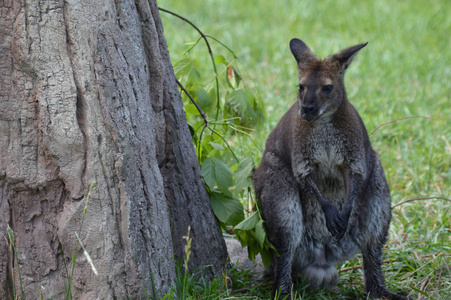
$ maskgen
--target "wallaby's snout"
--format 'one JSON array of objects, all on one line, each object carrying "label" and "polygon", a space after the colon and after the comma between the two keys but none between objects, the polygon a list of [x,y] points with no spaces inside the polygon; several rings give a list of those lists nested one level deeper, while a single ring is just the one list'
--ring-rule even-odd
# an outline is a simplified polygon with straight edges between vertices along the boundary
[{"label": "wallaby's snout", "polygon": [[312,121],[316,119],[319,115],[319,111],[316,105],[312,104],[301,105],[301,116],[304,120],[308,121]]},{"label": "wallaby's snout", "polygon": [[313,104],[307,104],[301,106],[301,115],[304,119],[308,120],[315,117],[317,114],[317,107]]}]

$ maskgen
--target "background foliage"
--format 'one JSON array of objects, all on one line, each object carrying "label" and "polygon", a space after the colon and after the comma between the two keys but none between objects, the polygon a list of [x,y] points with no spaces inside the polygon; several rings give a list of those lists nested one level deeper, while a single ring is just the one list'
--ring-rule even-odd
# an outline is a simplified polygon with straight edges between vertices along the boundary
[{"label": "background foliage", "polygon": [[[392,193],[393,204],[412,198],[439,196],[451,199],[451,90],[451,38],[451,5],[446,1],[327,1],[199,1],[161,0],[159,6],[179,13],[191,20],[207,34],[216,38],[232,49],[234,54],[215,41],[211,41],[216,63],[220,88],[220,108],[218,112],[215,76],[207,50],[202,44],[191,48],[200,35],[187,24],[169,15],[161,13],[171,57],[177,77],[181,80],[213,122],[202,133],[203,123],[194,107],[185,98],[187,115],[195,140],[203,175],[210,193],[213,208],[224,229],[242,222],[235,231],[244,245],[249,241],[256,250],[267,250],[269,246],[258,232],[261,232],[257,209],[249,191],[251,168],[259,163],[267,135],[296,99],[297,69],[288,47],[289,40],[295,36],[304,40],[314,53],[323,58],[343,48],[369,40],[369,45],[361,51],[346,75],[348,97],[361,115],[369,132],[379,128],[370,137],[374,148],[380,155]],[[384,267],[387,284],[391,290],[410,292],[417,298],[445,299],[451,297],[451,240],[450,203],[443,200],[420,200],[403,204],[393,209],[393,219],[385,256],[387,262]],[[342,266],[340,291],[307,293],[301,286],[298,291],[306,297],[347,298],[363,297],[361,268],[349,269],[362,263],[358,257]],[[378,125],[391,120],[418,115],[430,117],[401,120],[378,128]],[[259,288],[250,290],[246,296],[266,298]],[[244,221],[244,212],[239,207],[244,204],[248,217]],[[225,293],[240,286],[237,282],[234,287],[227,286]]]}]

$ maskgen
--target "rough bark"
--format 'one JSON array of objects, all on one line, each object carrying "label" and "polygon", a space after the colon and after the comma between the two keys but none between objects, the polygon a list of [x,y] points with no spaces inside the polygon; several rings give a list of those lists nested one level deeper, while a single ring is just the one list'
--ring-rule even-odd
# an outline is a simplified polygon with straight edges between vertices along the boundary
[{"label": "rough bark", "polygon": [[[227,255],[224,242],[209,205],[208,196],[203,185],[168,53],[155,1],[139,0],[91,1],[64,1],[0,0],[0,152],[0,298],[6,299],[19,290],[18,263],[26,298],[37,298],[41,287],[45,297],[62,298],[68,283],[68,276],[65,265],[69,268],[75,239],[74,235],[79,229],[89,185],[96,181],[84,220],[80,237],[100,275],[94,275],[81,249],[77,252],[72,294],[75,299],[107,299],[127,297],[136,298],[145,291],[153,295],[152,278],[159,297],[167,292],[174,279],[174,259],[183,257],[184,236],[189,225],[193,239],[191,267],[210,264],[209,274],[214,275],[223,269]],[[6,229],[8,225],[15,231],[17,262],[6,242]]]},{"label": "rough bark", "polygon": [[[177,260],[184,257],[185,240],[181,237],[187,235],[188,226],[192,227],[189,235],[192,239],[191,249],[190,266],[193,270],[201,266],[209,266],[204,273],[211,275],[221,274],[224,270],[227,254],[225,243],[211,208],[208,195],[201,177],[199,165],[194,149],[190,132],[187,125],[186,118],[171,64],[164,64],[164,78],[171,78],[163,83],[164,89],[159,101],[152,102],[158,125],[161,130],[157,130],[157,155],[159,166],[165,183],[165,193],[170,211],[174,254]],[[150,12],[147,6],[147,1],[139,1],[138,10],[144,23],[143,30],[145,36],[151,36],[158,35],[160,44],[160,51],[163,61],[169,61],[169,55],[165,39],[163,37],[163,27],[158,14],[158,9],[155,2],[150,1]],[[145,47],[148,51],[148,59],[157,56],[152,47],[151,40],[144,38]],[[155,84],[151,84],[152,93],[159,93],[161,87]],[[149,82],[158,83],[158,76],[153,76]],[[155,24],[149,22],[154,19]],[[157,32],[153,33],[154,26]],[[156,73],[151,70],[151,75]]]}]

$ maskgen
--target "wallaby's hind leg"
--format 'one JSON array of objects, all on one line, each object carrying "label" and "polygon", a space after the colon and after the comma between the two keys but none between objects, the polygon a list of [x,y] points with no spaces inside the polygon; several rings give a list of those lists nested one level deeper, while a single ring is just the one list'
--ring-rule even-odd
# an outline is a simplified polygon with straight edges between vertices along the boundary
[{"label": "wallaby's hind leg", "polygon": [[382,253],[384,244],[385,244],[391,217],[391,204],[389,188],[384,175],[382,167],[377,157],[374,164],[373,174],[370,180],[370,184],[366,194],[368,202],[367,205],[371,209],[368,216],[367,231],[368,238],[366,244],[361,248],[363,259],[364,273],[366,289],[370,298],[376,298],[383,297],[388,299],[401,300],[406,300],[410,298],[392,293],[386,288],[382,271]]},{"label": "wallaby's hind leg", "polygon": [[274,284],[273,295],[281,287],[280,295],[281,299],[286,295],[291,294],[292,282],[292,266],[293,256],[295,252],[295,248],[299,245],[302,232],[302,215],[299,200],[293,203],[287,203],[288,209],[285,213],[285,217],[284,220],[279,220],[279,225],[272,232],[270,241],[274,245],[278,252],[279,256],[273,256],[274,264]]},{"label": "wallaby's hind leg", "polygon": [[396,300],[406,300],[410,298],[404,296],[398,295],[388,290],[385,285],[382,273],[382,248],[384,243],[380,243],[379,245],[372,244],[368,246],[365,250],[362,250],[364,270],[365,283],[367,292],[370,298],[374,298],[372,299],[383,297],[387,299]]},{"label": "wallaby's hind leg", "polygon": [[279,250],[280,257],[272,256],[275,261],[274,268],[274,282],[272,294],[273,298],[277,293],[280,296],[279,299],[284,299],[282,298],[291,293],[292,286],[291,267],[291,253],[287,250]]},{"label": "wallaby's hind leg", "polygon": [[259,198],[262,205],[262,213],[265,221],[269,239],[279,253],[279,256],[273,255],[273,278],[274,282],[273,295],[281,288],[279,294],[281,299],[285,296],[291,294],[292,282],[292,278],[291,274],[293,257],[295,250],[299,245],[303,234],[303,220],[301,207],[298,190],[294,181],[287,170],[281,170],[279,169],[266,177],[259,193]]}]

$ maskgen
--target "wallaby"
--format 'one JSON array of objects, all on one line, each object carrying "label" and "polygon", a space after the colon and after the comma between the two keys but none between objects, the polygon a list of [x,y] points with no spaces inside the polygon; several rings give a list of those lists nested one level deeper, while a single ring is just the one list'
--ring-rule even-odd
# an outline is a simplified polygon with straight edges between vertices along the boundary
[{"label": "wallaby", "polygon": [[279,290],[280,299],[291,293],[292,278],[304,276],[312,289],[335,286],[338,281],[338,273],[334,265],[351,258],[360,250],[363,256],[363,262],[366,290],[370,298],[409,299],[391,292],[386,288],[381,269],[382,249],[385,244],[391,217],[391,200],[389,190],[378,155],[372,148],[363,122],[353,105],[348,101],[344,84],[344,74],[354,57],[367,43],[360,44],[346,49],[323,60],[316,57],[302,40],[294,39],[290,41],[290,48],[298,64],[299,74],[299,89],[296,103],[289,109],[269,136],[260,166],[254,173],[254,187],[261,204],[262,216],[266,223],[268,238],[277,250],[269,269],[274,283],[273,295]]}]

